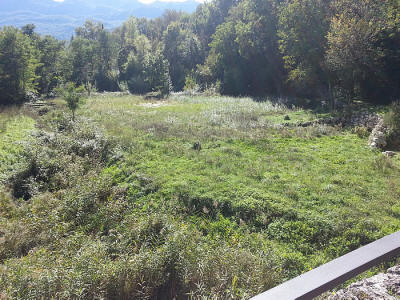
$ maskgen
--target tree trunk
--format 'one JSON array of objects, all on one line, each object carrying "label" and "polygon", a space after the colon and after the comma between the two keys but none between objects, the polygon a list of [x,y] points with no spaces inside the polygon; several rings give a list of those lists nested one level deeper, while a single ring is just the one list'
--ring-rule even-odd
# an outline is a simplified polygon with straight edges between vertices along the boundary
[{"label": "tree trunk", "polygon": [[335,105],[335,99],[333,94],[332,85],[330,80],[328,80],[328,94],[331,110],[333,112],[334,112],[336,108]]}]

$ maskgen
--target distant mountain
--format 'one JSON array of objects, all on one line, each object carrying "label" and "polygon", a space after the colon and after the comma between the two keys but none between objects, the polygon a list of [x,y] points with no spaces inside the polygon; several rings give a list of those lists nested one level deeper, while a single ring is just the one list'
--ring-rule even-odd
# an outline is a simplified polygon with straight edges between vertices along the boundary
[{"label": "distant mountain", "polygon": [[189,0],[185,2],[155,2],[151,4],[144,4],[136,0],[66,0],[62,2],[56,2],[52,0],[0,0],[0,26],[11,25],[18,27],[31,23],[36,24],[36,31],[42,34],[49,34],[61,39],[69,39],[77,26],[80,26],[88,19],[99,21],[103,22],[106,28],[112,29],[120,25],[131,16],[153,18],[160,16],[167,9],[173,9],[188,12],[193,12],[199,3],[194,0]]}]

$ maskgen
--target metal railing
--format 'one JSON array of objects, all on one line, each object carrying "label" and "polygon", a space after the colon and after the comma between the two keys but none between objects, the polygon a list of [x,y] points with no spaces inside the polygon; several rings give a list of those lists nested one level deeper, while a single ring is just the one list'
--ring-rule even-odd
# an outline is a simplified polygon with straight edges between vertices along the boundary
[{"label": "metal railing", "polygon": [[252,298],[251,300],[283,300],[306,299],[312,299],[365,271],[378,264],[394,257],[400,255],[400,230],[396,233],[389,235],[338,258],[330,262],[301,275],[259,295]]}]

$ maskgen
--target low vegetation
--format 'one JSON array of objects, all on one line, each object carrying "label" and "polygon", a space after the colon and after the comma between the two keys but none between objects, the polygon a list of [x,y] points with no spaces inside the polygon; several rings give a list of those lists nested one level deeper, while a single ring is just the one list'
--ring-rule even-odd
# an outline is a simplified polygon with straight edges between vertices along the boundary
[{"label": "low vegetation", "polygon": [[2,179],[0,194],[0,296],[6,299],[69,299],[74,298],[97,299],[245,299],[400,228],[400,161],[398,157],[389,158],[366,146],[367,137],[353,130],[311,122],[326,116],[266,100],[257,102],[249,98],[189,96],[173,96],[163,101],[147,101],[138,96],[101,94],[88,99],[77,111],[73,122],[67,108],[56,99],[57,106],[41,117],[22,113],[17,109],[12,113],[0,114],[0,155]]},{"label": "low vegetation", "polygon": [[397,101],[392,103],[384,117],[384,123],[388,129],[387,132],[387,137],[386,137],[390,148],[396,150],[400,149],[400,101]]},{"label": "low vegetation", "polygon": [[[392,232],[400,229],[400,158],[390,151],[383,153],[378,148],[399,149],[400,133],[400,64],[399,53],[400,29],[399,0],[212,0],[201,3],[193,14],[167,10],[160,18],[151,20],[132,17],[111,32],[101,23],[87,20],[67,42],[36,34],[34,24],[0,28],[0,106],[0,142],[0,299],[245,299]],[[368,136],[375,125],[370,144],[374,149],[367,147]],[[381,105],[393,103],[389,109]]]},{"label": "low vegetation", "polygon": [[22,141],[29,137],[29,132],[34,129],[34,120],[26,114],[22,114],[20,109],[15,107],[11,107],[4,109],[0,109],[0,180],[5,178],[7,171],[11,169],[12,165],[19,160],[23,148]]}]

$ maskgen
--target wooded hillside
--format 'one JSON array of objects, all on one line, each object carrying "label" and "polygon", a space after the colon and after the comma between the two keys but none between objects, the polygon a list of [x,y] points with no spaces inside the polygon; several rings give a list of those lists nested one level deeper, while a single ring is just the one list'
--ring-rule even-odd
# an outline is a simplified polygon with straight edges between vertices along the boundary
[{"label": "wooded hillside", "polygon": [[226,95],[277,96],[304,99],[312,99],[317,103],[334,105],[335,100],[350,102],[355,99],[377,103],[386,103],[396,99],[400,94],[400,12],[398,0],[337,0],[333,1],[319,0],[215,0],[198,6],[193,14],[171,11],[165,12],[162,17],[151,20],[131,17],[120,27],[112,31],[105,30],[102,23],[88,21],[81,27],[76,28],[74,37],[66,43],[47,36],[40,36],[34,32],[34,25],[27,25],[20,29],[4,26],[0,32],[0,103],[7,104],[25,101],[34,93],[50,95],[56,86],[71,81],[78,85],[84,85],[87,90],[108,91],[128,90],[133,93],[159,92],[163,95],[186,88],[199,90],[214,89]]}]

